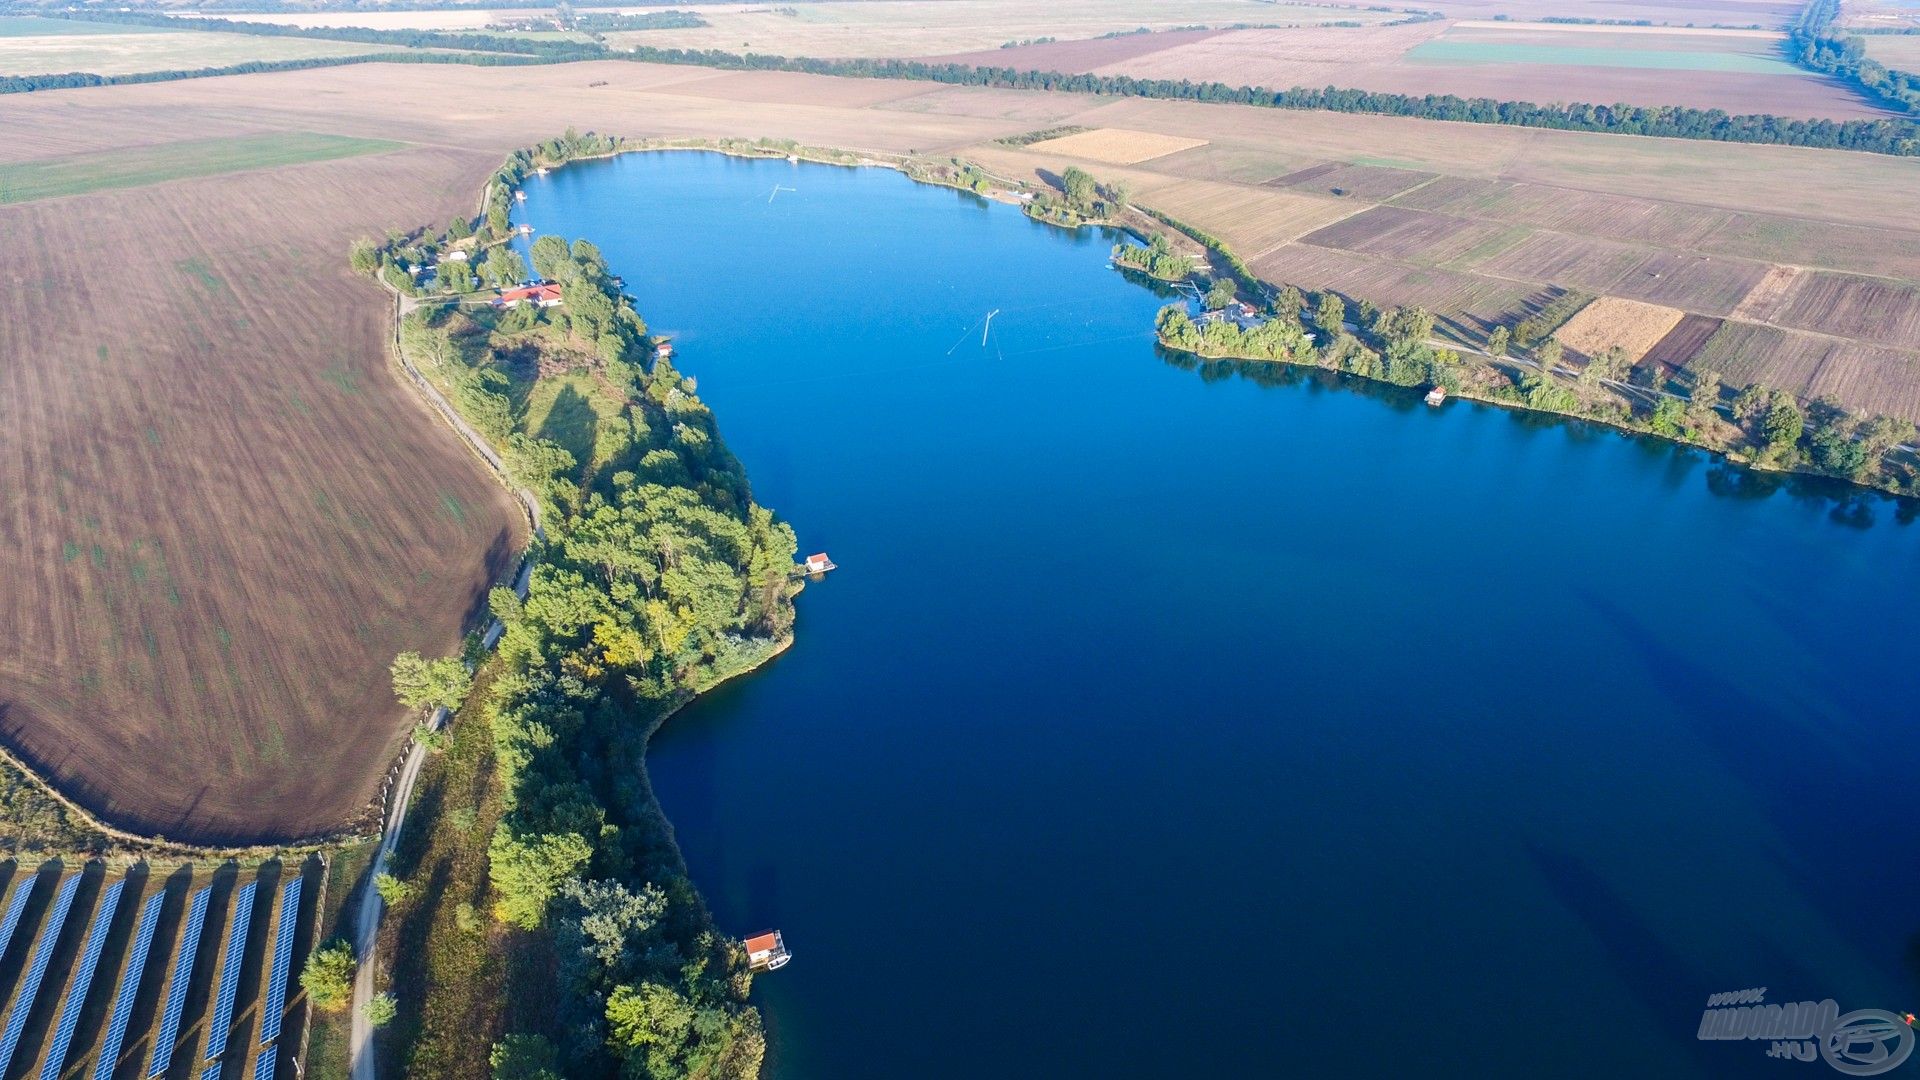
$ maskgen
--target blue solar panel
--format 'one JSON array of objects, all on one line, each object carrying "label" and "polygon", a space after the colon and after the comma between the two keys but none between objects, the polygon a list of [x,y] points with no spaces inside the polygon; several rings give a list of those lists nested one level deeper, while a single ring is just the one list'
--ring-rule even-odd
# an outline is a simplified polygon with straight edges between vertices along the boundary
[{"label": "blue solar panel", "polygon": [[180,945],[168,994],[160,1032],[153,1046],[146,1075],[150,1078],[163,1073],[171,1060],[197,952],[209,905],[210,887],[203,887],[193,896],[189,909],[185,934]]},{"label": "blue solar panel", "polygon": [[80,962],[68,992],[52,1044],[40,1074],[42,1080],[58,1080],[95,973],[112,919],[116,911],[125,883],[122,879],[108,887],[97,907]]},{"label": "blue solar panel", "polygon": [[0,918],[0,955],[4,953],[16,931],[27,903],[37,885],[38,878],[36,874],[20,885],[8,905],[3,918]]},{"label": "blue solar panel", "polygon": [[92,1080],[111,1080],[131,1017],[132,1011],[156,929],[164,895],[162,891],[149,898],[143,907],[134,945],[125,968]]},{"label": "blue solar panel", "polygon": [[199,1080],[219,1080],[223,1066],[218,1062],[204,1069]]},{"label": "blue solar panel", "polygon": [[256,1066],[253,1075],[253,1080],[272,1080],[275,1075],[277,1062],[277,1048],[263,1050],[256,1062]]},{"label": "blue solar panel", "polygon": [[224,1052],[228,1042],[246,936],[249,927],[258,881],[251,881],[240,890],[227,938],[226,953],[221,974],[216,1006],[210,1026],[205,1058],[216,1058]]},{"label": "blue solar panel", "polygon": [[284,887],[268,993],[262,1021],[261,1045],[266,1045],[277,1037],[281,1029],[301,893],[302,879],[296,877]]},{"label": "blue solar panel", "polygon": [[8,1018],[4,1034],[0,1036],[0,1075],[4,1075],[17,1048],[60,933],[71,907],[80,879],[79,875],[73,875],[62,883],[39,933],[25,977]]}]

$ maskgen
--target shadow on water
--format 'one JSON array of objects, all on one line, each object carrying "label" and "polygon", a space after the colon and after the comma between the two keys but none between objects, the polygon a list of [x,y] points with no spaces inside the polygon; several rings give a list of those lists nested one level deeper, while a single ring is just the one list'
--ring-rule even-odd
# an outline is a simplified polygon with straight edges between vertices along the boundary
[{"label": "shadow on water", "polygon": [[[1920,499],[1859,487],[1838,478],[1760,470],[1701,449],[1644,433],[1628,431],[1574,416],[1474,402],[1482,408],[1499,409],[1514,427],[1531,432],[1560,431],[1576,443],[1591,444],[1610,439],[1624,440],[1649,459],[1669,461],[1667,479],[1672,487],[1692,476],[1705,461],[1704,489],[1715,496],[1747,501],[1764,501],[1782,493],[1798,502],[1826,510],[1830,523],[1855,530],[1869,529],[1883,520],[1905,527],[1920,519]],[[1154,344],[1155,354],[1170,367],[1195,373],[1204,383],[1219,383],[1237,379],[1265,388],[1339,389],[1386,405],[1398,413],[1413,413],[1425,408],[1422,388],[1400,386],[1327,369],[1256,360],[1210,359]],[[1177,291],[1150,277],[1123,270],[1128,278],[1154,288],[1159,295],[1178,296]]]}]

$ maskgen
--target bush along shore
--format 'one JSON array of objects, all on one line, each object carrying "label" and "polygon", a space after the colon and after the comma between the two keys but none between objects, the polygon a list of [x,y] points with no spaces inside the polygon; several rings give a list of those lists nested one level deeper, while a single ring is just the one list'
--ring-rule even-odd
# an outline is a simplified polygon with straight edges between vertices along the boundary
[{"label": "bush along shore", "polygon": [[1915,454],[1916,425],[1900,418],[1853,413],[1830,397],[1804,402],[1784,390],[1759,384],[1730,388],[1711,370],[1681,374],[1656,364],[1639,364],[1616,348],[1597,356],[1572,356],[1553,333],[1594,298],[1569,292],[1531,316],[1492,327],[1478,342],[1444,342],[1435,336],[1435,315],[1420,308],[1382,308],[1326,290],[1312,297],[1289,284],[1276,291],[1262,285],[1242,307],[1236,277],[1217,277],[1203,292],[1206,311],[1196,316],[1180,304],[1162,308],[1155,327],[1162,347],[1206,359],[1270,361],[1313,367],[1410,388],[1439,388],[1447,395],[1586,419],[1708,450],[1760,469],[1824,476],[1896,494],[1920,497],[1920,457]]},{"label": "bush along shore", "polygon": [[[355,245],[352,263],[401,291],[403,352],[500,451],[510,483],[536,493],[544,529],[524,600],[502,586],[489,599],[505,633],[427,769],[389,889],[397,899],[383,932],[393,940],[396,1014],[382,1053],[404,1075],[614,1076],[743,1078],[757,1076],[765,1047],[760,1017],[746,1002],[750,980],[739,944],[718,931],[690,881],[644,776],[644,749],[654,728],[695,694],[764,663],[792,640],[794,532],[758,503],[691,380],[677,372],[592,244],[543,235],[531,248],[531,267],[507,244],[512,193],[530,171],[622,150],[622,141],[573,133],[514,154],[488,183],[481,214],[434,234],[397,234]],[[536,276],[559,287],[560,303],[492,304],[498,293]]]}]

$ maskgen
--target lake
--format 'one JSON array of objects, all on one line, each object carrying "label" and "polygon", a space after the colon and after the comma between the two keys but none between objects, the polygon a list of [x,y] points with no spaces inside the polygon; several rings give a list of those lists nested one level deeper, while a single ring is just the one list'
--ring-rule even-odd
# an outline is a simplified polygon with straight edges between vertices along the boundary
[{"label": "lake", "polygon": [[892,173],[674,151],[577,164],[528,181],[521,217],[539,232],[593,240],[699,386],[762,500],[841,566],[800,596],[797,643],[774,663],[686,708],[654,738],[649,772],[697,883],[728,933],[781,929],[795,962],[755,983],[771,1034],[770,1077],[1657,1076],[1828,1075],[1828,1065],[1768,1062],[1765,1044],[1696,1039],[1708,994],[1766,986],[1769,1002],[1835,998],[1841,1010],[1920,1007],[1920,835],[1911,794],[1920,763],[1912,674],[1920,632],[1920,535],[1907,504],[1746,473],[1697,452],[1565,422],[1267,366],[1183,363],[1156,351],[1150,325],[1163,298],[1106,265],[1112,234],[1046,228],[1003,206]]}]

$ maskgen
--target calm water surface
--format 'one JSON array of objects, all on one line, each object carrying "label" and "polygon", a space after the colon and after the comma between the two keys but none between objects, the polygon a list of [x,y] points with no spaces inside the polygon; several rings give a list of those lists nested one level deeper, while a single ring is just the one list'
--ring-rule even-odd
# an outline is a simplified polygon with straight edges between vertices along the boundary
[{"label": "calm water surface", "polygon": [[728,931],[781,928],[796,960],[755,987],[773,1036],[772,1077],[1659,1076],[1827,1075],[1828,1066],[1766,1060],[1763,1044],[1700,1043],[1694,1035],[1708,993],[1766,985],[1770,1002],[1835,997],[1843,1010],[1920,1006],[1912,946],[1920,921],[1913,666],[1920,635],[1920,535],[1894,504],[1777,487],[1687,451],[1461,402],[1429,411],[1410,393],[1353,390],[1276,370],[1181,366],[1157,355],[1147,329],[1162,300],[1105,265],[1111,237],[1046,229],[1009,208],[871,172],[673,152],[578,165],[529,182],[524,216],[538,231],[597,242],[714,408],[758,495],[843,567],[801,597],[798,643],[773,665],[696,703],[655,738],[650,773],[698,883]]}]

